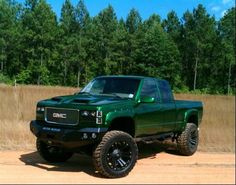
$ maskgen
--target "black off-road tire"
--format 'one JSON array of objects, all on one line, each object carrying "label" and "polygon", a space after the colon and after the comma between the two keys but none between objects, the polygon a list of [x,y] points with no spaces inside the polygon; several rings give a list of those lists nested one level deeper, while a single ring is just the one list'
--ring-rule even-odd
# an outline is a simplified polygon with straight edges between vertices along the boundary
[{"label": "black off-road tire", "polygon": [[100,143],[99,143],[94,151],[93,156],[94,165],[96,170],[101,174],[106,177],[111,178],[118,178],[123,177],[129,174],[129,173],[133,168],[138,158],[138,148],[136,143],[132,137],[128,134],[124,132],[120,131],[110,131],[105,134]]},{"label": "black off-road tire", "polygon": [[197,150],[199,139],[199,134],[197,125],[193,123],[187,123],[185,130],[177,137],[177,148],[179,152],[181,155],[190,156],[194,154]]},{"label": "black off-road tire", "polygon": [[59,147],[51,146],[37,138],[36,145],[37,150],[42,158],[47,161],[51,163],[55,163],[64,162],[68,160],[68,159],[72,157],[73,153],[71,152],[66,151],[63,149]]}]

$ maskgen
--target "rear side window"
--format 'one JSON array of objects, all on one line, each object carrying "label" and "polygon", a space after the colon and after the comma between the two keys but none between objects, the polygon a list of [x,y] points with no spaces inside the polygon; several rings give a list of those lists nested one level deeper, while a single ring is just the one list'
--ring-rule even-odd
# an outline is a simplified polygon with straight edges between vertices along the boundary
[{"label": "rear side window", "polygon": [[159,88],[162,101],[162,102],[166,103],[164,102],[171,102],[173,101],[173,97],[171,89],[168,82],[164,80],[158,80],[158,88]]},{"label": "rear side window", "polygon": [[141,92],[141,96],[147,96],[152,97],[156,99],[157,97],[157,93],[156,95],[157,91],[157,88],[155,80],[151,79],[145,79],[143,84]]}]

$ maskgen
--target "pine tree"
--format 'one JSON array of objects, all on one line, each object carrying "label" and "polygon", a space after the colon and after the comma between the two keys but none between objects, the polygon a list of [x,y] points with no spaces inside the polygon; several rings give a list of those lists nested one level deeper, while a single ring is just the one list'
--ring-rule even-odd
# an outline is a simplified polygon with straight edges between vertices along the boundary
[{"label": "pine tree", "polygon": [[194,90],[198,88],[201,89],[205,88],[209,88],[209,82],[211,79],[207,75],[205,71],[209,70],[213,64],[213,53],[214,45],[216,41],[217,37],[216,32],[216,23],[215,19],[208,14],[205,9],[202,5],[198,5],[198,7],[191,13],[188,11],[185,13],[183,18],[184,22],[183,29],[182,42],[180,48],[182,55],[182,60],[183,70],[182,77],[186,79],[187,86]]},{"label": "pine tree", "polygon": [[[57,47],[59,51],[58,60],[58,64],[57,70],[59,71],[59,75],[58,76],[63,79],[63,85],[72,85],[75,79],[71,78],[72,74],[73,74],[71,70],[74,68],[72,68],[73,60],[73,56],[75,53],[75,45],[76,41],[75,37],[77,29],[76,28],[76,20],[75,9],[73,5],[71,4],[70,0],[66,0],[62,6],[59,27],[60,32],[58,33],[60,34],[59,38],[60,38],[57,44]],[[68,73],[70,74],[68,77]]]},{"label": "pine tree", "polygon": [[180,44],[178,43],[181,42],[181,38],[180,40],[181,34],[181,24],[179,19],[175,11],[172,11],[167,14],[167,19],[164,19],[163,23],[162,21],[162,25],[164,29],[170,36],[175,42],[176,44]]},{"label": "pine tree", "polygon": [[138,11],[134,9],[130,11],[125,21],[122,19],[118,20],[114,10],[110,5],[94,17],[91,18],[83,0],[79,1],[77,5],[73,6],[70,0],[65,0],[61,10],[61,15],[58,23],[54,12],[45,0],[26,0],[23,5],[12,0],[0,0],[0,80],[12,79],[16,78],[18,83],[35,84],[44,84],[78,86],[82,86],[96,76],[113,74],[144,75],[164,78],[170,81],[174,89],[180,89],[201,90],[208,93],[232,93],[235,89],[235,76],[236,72],[235,57],[235,7],[229,9],[217,23],[214,17],[210,16],[202,5],[198,5],[193,11],[186,11],[180,20],[174,11],[169,12],[166,19],[162,21],[159,15],[153,14],[146,20],[142,21]]},{"label": "pine tree", "polygon": [[88,11],[85,5],[83,0],[80,0],[75,10],[76,17],[77,31],[76,38],[77,36],[77,44],[78,44],[75,52],[79,55],[77,55],[77,59],[75,62],[75,67],[77,70],[77,85],[79,88],[81,81],[83,85],[84,84],[88,81],[87,78],[88,71],[87,54],[86,48],[88,48],[89,47],[87,38],[87,34],[88,26],[90,22],[90,19]]},{"label": "pine tree", "polygon": [[9,76],[13,78],[21,69],[21,63],[20,59],[21,51],[21,42],[20,44],[21,38],[20,40],[21,34],[20,36],[21,27],[20,22],[18,17],[20,16],[21,8],[20,4],[14,2],[14,1],[7,0],[4,0],[0,1],[0,73]]},{"label": "pine tree", "polygon": [[235,26],[236,28],[235,21],[235,17],[236,7],[229,9],[221,19],[219,22],[219,28],[220,36],[222,43],[222,47],[221,49],[223,53],[223,56],[222,61],[224,61],[225,69],[226,69],[225,74],[227,74],[227,80],[225,78],[224,83],[223,81],[225,87],[226,81],[227,81],[227,91],[228,95],[232,90],[232,86],[235,90],[236,83],[235,85],[235,78],[236,68],[235,59],[236,55],[235,36]]},{"label": "pine tree", "polygon": [[114,33],[113,39],[112,39],[110,44],[111,50],[111,60],[116,62],[116,63],[111,70],[111,73],[114,74],[127,74],[125,69],[128,64],[127,61],[127,49],[129,46],[127,41],[128,35],[128,33],[126,29],[124,20],[122,19],[118,22],[117,28]]},{"label": "pine tree", "polygon": [[131,10],[127,17],[126,22],[126,27],[128,34],[127,43],[128,41],[127,56],[127,61],[126,72],[124,73],[129,74],[138,74],[139,72],[139,70],[136,65],[137,64],[139,59],[140,59],[140,53],[142,53],[140,46],[142,45],[142,43],[144,36],[144,32],[142,24],[141,16],[140,16],[138,11],[134,9],[131,9]]},{"label": "pine tree", "polygon": [[[23,31],[24,48],[25,70],[30,71],[30,75],[28,80],[32,83],[43,84],[50,84],[50,80],[49,75],[50,75],[49,68],[52,62],[52,58],[54,47],[54,42],[57,35],[57,27],[56,16],[52,11],[50,6],[43,0],[27,0],[25,9],[23,13],[22,21],[24,32]],[[24,71],[21,72],[24,74]]]},{"label": "pine tree", "polygon": [[142,23],[141,17],[138,12],[137,10],[133,9],[131,9],[130,13],[128,15],[126,22],[126,26],[129,33],[132,34],[136,32]]},{"label": "pine tree", "polygon": [[112,40],[114,39],[114,35],[117,28],[117,24],[118,24],[117,18],[113,8],[109,5],[106,9],[102,10],[95,19],[94,21],[96,28],[97,31],[96,36],[98,53],[98,60],[99,68],[97,69],[98,75],[107,75],[111,74],[112,70],[113,69],[117,67],[117,65],[116,61],[112,61],[112,49],[111,44],[112,46]]},{"label": "pine tree", "polygon": [[138,64],[142,66],[143,70],[143,72],[142,73],[146,75],[151,76],[162,78],[169,80],[172,85],[177,87],[180,83],[180,72],[179,53],[178,49],[176,45],[170,37],[166,34],[161,26],[159,19],[153,19],[151,16],[151,20],[148,21],[153,23],[152,24],[148,24],[146,28],[147,32],[145,32],[145,36],[143,44],[141,47],[143,55],[142,58],[142,62]]}]

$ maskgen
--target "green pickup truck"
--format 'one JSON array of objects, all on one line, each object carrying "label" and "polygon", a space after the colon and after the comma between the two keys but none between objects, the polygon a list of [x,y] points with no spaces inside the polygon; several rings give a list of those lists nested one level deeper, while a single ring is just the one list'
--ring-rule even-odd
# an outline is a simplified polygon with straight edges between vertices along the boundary
[{"label": "green pickup truck", "polygon": [[188,156],[194,154],[197,149],[199,137],[199,125],[202,119],[203,107],[201,102],[193,101],[174,100],[174,99],[169,83],[165,80],[155,78],[138,76],[102,76],[94,79],[89,83],[79,92],[72,95],[60,96],[38,102],[36,110],[36,120],[31,121],[30,128],[33,133],[37,138],[36,146],[39,153],[47,162],[63,162],[67,160],[75,153],[83,151],[92,153],[95,169],[103,175],[107,177],[114,178],[126,176],[133,169],[138,157],[138,152],[137,141],[151,142],[157,140],[172,139],[172,141],[177,143],[177,147],[180,154]]}]

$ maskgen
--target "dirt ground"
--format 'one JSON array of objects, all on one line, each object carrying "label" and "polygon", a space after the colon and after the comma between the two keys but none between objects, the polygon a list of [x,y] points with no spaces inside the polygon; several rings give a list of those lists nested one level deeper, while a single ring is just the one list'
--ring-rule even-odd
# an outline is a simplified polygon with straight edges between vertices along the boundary
[{"label": "dirt ground", "polygon": [[127,177],[116,179],[109,179],[102,177],[97,173],[94,170],[92,163],[91,157],[79,154],[74,155],[68,162],[55,165],[50,164],[50,165],[40,158],[37,152],[33,151],[0,151],[0,182],[5,184],[10,183],[18,184],[35,183],[52,183],[61,184],[71,183],[75,184],[79,183],[112,184],[148,184],[164,184],[168,183],[175,184],[179,183],[194,184],[202,183],[207,184],[211,183],[218,184],[226,184],[228,183],[235,184],[235,153],[212,153],[198,152],[189,157],[179,156],[173,152],[150,150],[150,147],[147,153],[144,148],[140,150],[139,159],[134,168]]}]

